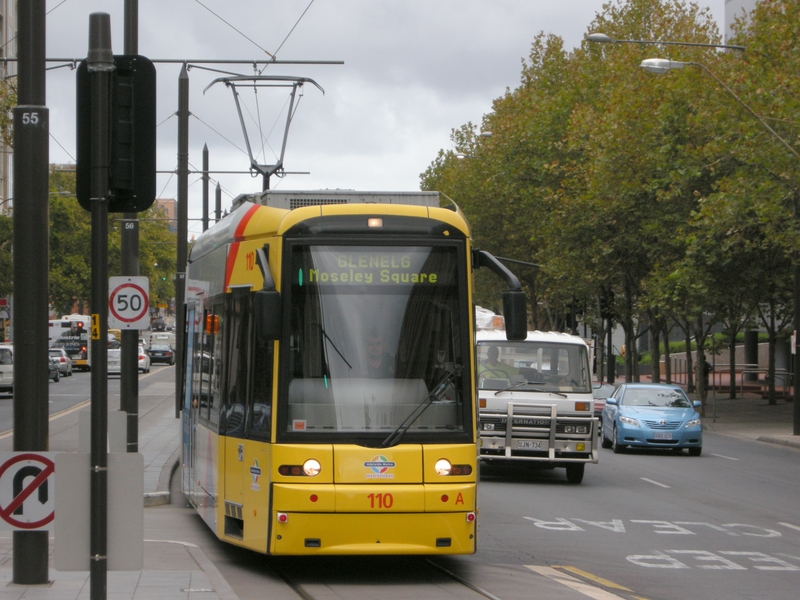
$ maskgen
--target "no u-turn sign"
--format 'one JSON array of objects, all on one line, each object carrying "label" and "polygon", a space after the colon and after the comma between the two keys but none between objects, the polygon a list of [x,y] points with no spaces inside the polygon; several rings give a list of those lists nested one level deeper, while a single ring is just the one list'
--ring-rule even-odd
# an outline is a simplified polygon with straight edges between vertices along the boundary
[{"label": "no u-turn sign", "polygon": [[0,530],[49,530],[53,528],[54,512],[54,484],[55,476],[54,453],[24,452],[2,452],[0,456]]}]

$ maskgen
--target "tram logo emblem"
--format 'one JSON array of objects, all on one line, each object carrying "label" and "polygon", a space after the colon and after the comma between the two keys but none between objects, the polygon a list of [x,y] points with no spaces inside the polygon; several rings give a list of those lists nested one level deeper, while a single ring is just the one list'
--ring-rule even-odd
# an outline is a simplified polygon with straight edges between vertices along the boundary
[{"label": "tram logo emblem", "polygon": [[367,474],[366,478],[392,478],[394,477],[393,473],[386,472],[391,468],[395,467],[396,463],[388,460],[384,455],[376,455],[369,461],[364,462],[364,467],[370,469],[372,472]]},{"label": "tram logo emblem", "polygon": [[260,476],[262,472],[259,466],[258,460],[254,458],[254,464],[250,467],[249,471],[251,475],[251,489],[255,491],[260,491],[260,486],[258,482]]}]

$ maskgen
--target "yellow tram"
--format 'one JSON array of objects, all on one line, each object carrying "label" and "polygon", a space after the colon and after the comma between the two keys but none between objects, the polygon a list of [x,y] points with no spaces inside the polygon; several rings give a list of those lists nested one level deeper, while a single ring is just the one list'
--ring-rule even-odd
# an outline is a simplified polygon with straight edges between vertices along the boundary
[{"label": "yellow tram", "polygon": [[457,207],[386,203],[314,205],[288,209],[241,200],[230,214],[195,240],[188,264],[184,365],[182,485],[185,496],[221,540],[264,553],[280,555],[355,554],[462,554],[476,551],[477,515],[477,423],[472,292],[472,270],[485,264],[509,283],[504,300],[509,339],[525,338],[525,299],[517,279],[489,254],[472,249],[468,225]]}]

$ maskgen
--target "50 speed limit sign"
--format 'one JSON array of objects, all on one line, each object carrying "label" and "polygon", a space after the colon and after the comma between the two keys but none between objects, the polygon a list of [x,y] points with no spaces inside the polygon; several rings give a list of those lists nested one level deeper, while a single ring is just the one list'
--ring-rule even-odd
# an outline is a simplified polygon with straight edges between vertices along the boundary
[{"label": "50 speed limit sign", "polygon": [[110,328],[125,329],[145,329],[149,324],[149,281],[147,277],[129,277],[122,276],[109,278],[109,313],[108,324]]}]

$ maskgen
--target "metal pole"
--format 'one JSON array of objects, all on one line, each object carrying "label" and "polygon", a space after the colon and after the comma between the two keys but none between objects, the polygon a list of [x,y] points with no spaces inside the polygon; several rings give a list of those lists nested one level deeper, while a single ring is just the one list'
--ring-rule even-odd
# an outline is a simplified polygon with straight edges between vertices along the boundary
[{"label": "metal pole", "polygon": [[203,173],[202,178],[203,182],[202,193],[202,230],[207,231],[209,224],[209,156],[207,144],[204,144],[203,153]]},{"label": "metal pole", "polygon": [[221,188],[219,183],[217,183],[215,193],[215,222],[219,222],[221,219]]},{"label": "metal pole", "polygon": [[[45,102],[45,0],[20,0],[18,4],[18,105],[13,109],[14,125],[13,197],[14,201],[13,240],[13,262],[15,341],[14,377],[17,384],[14,390],[14,451],[48,451],[48,427],[49,398],[47,365],[48,355],[48,260],[49,114]],[[13,583],[18,584],[44,584],[48,582],[48,531],[13,531]]]},{"label": "metal pole", "polygon": [[91,13],[90,18],[90,37],[87,61],[91,90],[91,216],[92,224],[91,307],[92,315],[91,338],[91,403],[90,544],[90,600],[105,600],[107,591],[107,491],[108,486],[107,461],[107,395],[108,267],[107,263],[108,241],[108,204],[110,161],[110,88],[114,62],[111,47],[110,16],[106,13]]},{"label": "metal pole", "polygon": [[175,288],[176,330],[176,373],[175,382],[176,386],[175,409],[176,418],[180,417],[182,381],[182,367],[184,363],[184,340],[185,318],[184,310],[185,290],[185,280],[187,259],[188,215],[188,180],[189,138],[188,129],[189,107],[189,78],[185,64],[181,70],[179,77],[178,140],[178,182],[177,217],[177,252]]},{"label": "metal pole", "polygon": [[[126,442],[127,452],[138,452],[138,404],[139,400],[138,377],[138,330],[132,329],[122,330],[121,343],[120,401],[120,410],[127,414]],[[140,272],[139,257],[139,222],[137,213],[124,213],[122,221],[121,244],[121,275],[138,276]],[[138,0],[124,0],[124,55],[138,55]]]}]

